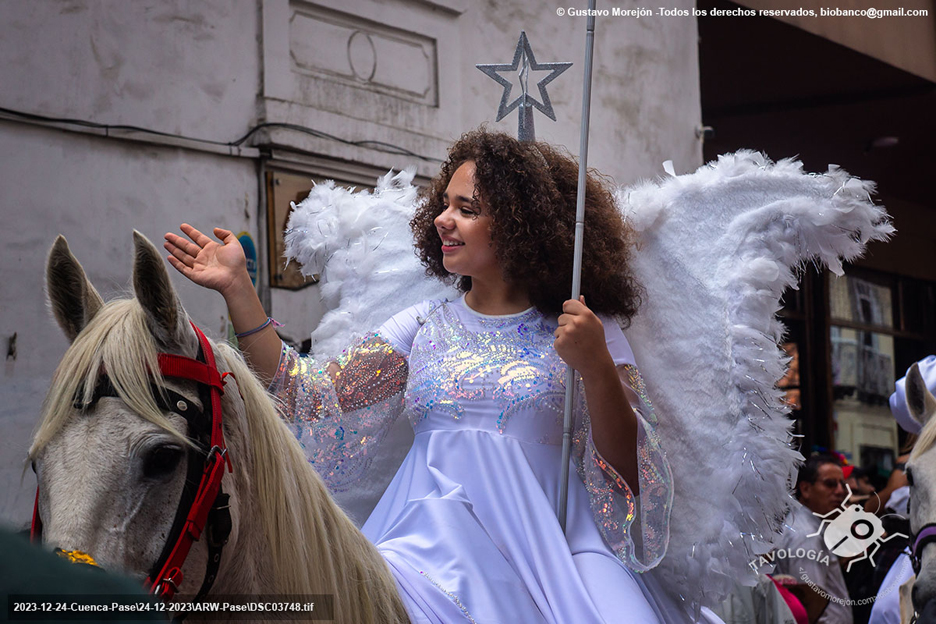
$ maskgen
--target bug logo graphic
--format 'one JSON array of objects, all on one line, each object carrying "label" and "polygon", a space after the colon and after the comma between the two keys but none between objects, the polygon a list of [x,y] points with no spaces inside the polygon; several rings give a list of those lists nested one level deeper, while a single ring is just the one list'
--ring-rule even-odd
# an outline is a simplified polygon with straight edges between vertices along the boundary
[{"label": "bug logo graphic", "polygon": [[854,563],[867,559],[874,565],[873,558],[883,543],[898,537],[907,538],[905,534],[897,533],[884,537],[884,529],[880,518],[866,511],[858,504],[848,505],[852,493],[850,488],[846,483],[847,495],[842,505],[826,514],[812,513],[822,520],[818,530],[806,537],[815,537],[824,531],[823,541],[827,548],[835,555],[842,558],[852,558],[845,571],[849,571]]}]

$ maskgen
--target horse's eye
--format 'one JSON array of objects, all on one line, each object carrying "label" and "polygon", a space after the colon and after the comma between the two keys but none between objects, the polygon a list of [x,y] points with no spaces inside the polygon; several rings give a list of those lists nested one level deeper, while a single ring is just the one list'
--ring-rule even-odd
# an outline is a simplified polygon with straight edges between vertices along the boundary
[{"label": "horse's eye", "polygon": [[905,472],[908,482],[909,485],[912,486],[914,485],[913,480],[912,472],[910,468],[908,466],[905,470]]},{"label": "horse's eye", "polygon": [[143,459],[143,476],[148,479],[160,480],[165,479],[173,474],[184,456],[184,452],[180,447],[176,446],[163,445],[156,447],[148,452]]}]

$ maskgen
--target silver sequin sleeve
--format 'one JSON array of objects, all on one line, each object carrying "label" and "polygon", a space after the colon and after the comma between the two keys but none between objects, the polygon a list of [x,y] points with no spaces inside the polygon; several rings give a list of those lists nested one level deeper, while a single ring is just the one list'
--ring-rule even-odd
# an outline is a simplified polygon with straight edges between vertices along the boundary
[{"label": "silver sequin sleeve", "polygon": [[402,410],[403,393],[408,373],[406,358],[375,333],[344,352],[334,363],[339,368],[333,381],[328,369],[332,362],[321,364],[284,344],[278,369],[268,390],[280,401],[283,416],[302,445],[310,462],[333,493],[347,490],[361,477],[375,449]]},{"label": "silver sequin sleeve", "polygon": [[640,399],[640,405],[633,406],[638,422],[637,454],[638,462],[639,495],[635,497],[628,484],[597,450],[593,441],[583,387],[579,384],[579,408],[584,416],[578,420],[573,440],[574,449],[573,458],[579,475],[586,487],[593,516],[605,539],[621,560],[633,570],[640,572],[648,570],[657,565],[665,553],[669,535],[669,521],[673,499],[673,482],[671,472],[655,429],[657,421],[640,374],[634,365],[621,365],[618,369],[622,382],[630,387]]}]

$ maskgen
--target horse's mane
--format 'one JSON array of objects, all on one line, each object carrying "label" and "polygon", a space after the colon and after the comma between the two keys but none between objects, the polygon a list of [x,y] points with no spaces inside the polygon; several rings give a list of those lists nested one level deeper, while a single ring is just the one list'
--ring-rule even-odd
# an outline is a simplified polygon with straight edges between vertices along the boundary
[{"label": "horse's mane", "polygon": [[259,510],[277,566],[274,572],[280,592],[293,594],[330,593],[335,597],[336,622],[409,622],[408,616],[386,563],[375,548],[331,499],[322,481],[309,464],[297,440],[282,421],[270,397],[236,351],[224,343],[215,347],[236,377],[249,416],[247,420],[253,458],[252,487],[258,496]]},{"label": "horse's mane", "polygon": [[[394,580],[383,558],[330,498],[326,488],[307,461],[300,446],[278,414],[273,402],[237,351],[225,344],[212,344],[218,360],[218,369],[232,372],[244,403],[246,427],[239,442],[250,446],[231,460],[248,463],[250,493],[242,494],[242,502],[253,507],[244,513],[253,513],[266,532],[260,546],[272,554],[273,569],[264,571],[270,575],[267,591],[294,595],[331,594],[334,598],[335,622],[409,622]],[[157,361],[157,348],[148,328],[145,313],[133,298],[110,302],[100,310],[72,344],[56,371],[29,454],[34,459],[74,414],[73,406],[76,396],[89,401],[104,370],[122,400],[142,418],[178,436],[151,396],[151,384],[164,385]],[[230,406],[231,396],[225,396],[224,404]],[[226,430],[236,424],[229,421]]]},{"label": "horse's mane", "polygon": [[913,447],[910,454],[910,461],[914,460],[930,448],[936,441],[936,418],[929,418],[923,427],[916,442]]}]

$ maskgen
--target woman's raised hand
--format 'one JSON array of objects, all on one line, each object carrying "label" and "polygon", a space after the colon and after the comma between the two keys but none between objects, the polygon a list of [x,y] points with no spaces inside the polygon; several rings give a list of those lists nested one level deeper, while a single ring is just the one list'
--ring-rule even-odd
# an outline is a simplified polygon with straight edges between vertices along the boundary
[{"label": "woman's raised hand", "polygon": [[238,345],[250,365],[264,384],[269,384],[277,371],[282,345],[259,299],[246,268],[246,258],[242,247],[234,234],[229,230],[214,228],[213,233],[221,242],[216,241],[188,224],[182,224],[180,229],[190,240],[171,233],[166,233],[164,247],[171,254],[168,259],[172,266],[196,284],[218,291],[224,297],[235,333],[247,333],[239,339]]},{"label": "woman's raised hand", "polygon": [[229,230],[214,228],[213,233],[222,243],[217,242],[190,225],[184,223],[179,227],[188,239],[172,233],[166,233],[164,247],[170,254],[168,258],[171,265],[186,277],[197,284],[217,291],[224,295],[246,277],[249,282],[249,276],[246,269],[246,257],[237,237]]}]

